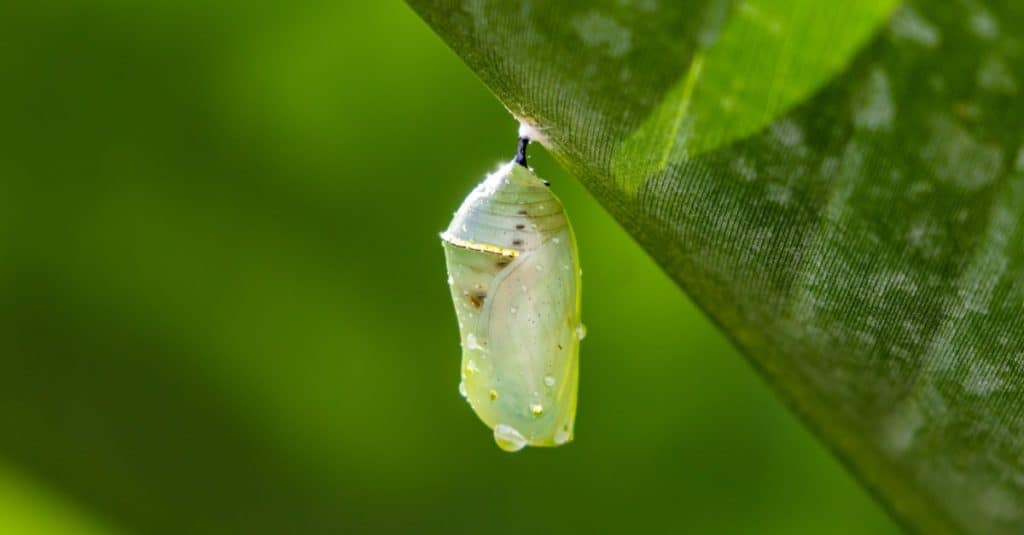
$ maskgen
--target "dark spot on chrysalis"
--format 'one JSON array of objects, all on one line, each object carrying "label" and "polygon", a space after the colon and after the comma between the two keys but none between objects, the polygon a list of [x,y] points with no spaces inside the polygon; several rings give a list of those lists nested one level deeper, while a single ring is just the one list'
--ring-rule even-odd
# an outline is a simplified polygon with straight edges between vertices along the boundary
[{"label": "dark spot on chrysalis", "polygon": [[564,349],[562,348],[564,347],[560,344],[557,344],[557,348],[560,350]]},{"label": "dark spot on chrysalis", "polygon": [[524,216],[528,215],[528,214],[527,210],[520,210],[516,213],[519,215],[523,215]]},{"label": "dark spot on chrysalis", "polygon": [[512,243],[513,245],[518,246],[523,244],[523,241],[520,239],[516,239],[512,241]]},{"label": "dark spot on chrysalis", "polygon": [[470,303],[474,308],[479,309],[481,308],[483,304],[486,297],[486,293],[480,292],[473,292],[468,295],[468,299]]},{"label": "dark spot on chrysalis", "polygon": [[550,182],[546,180],[542,180],[543,183],[545,187],[550,187]]},{"label": "dark spot on chrysalis", "polygon": [[509,261],[505,260],[500,260],[496,262],[496,266],[500,269],[504,268],[505,267],[509,264]]},{"label": "dark spot on chrysalis", "polygon": [[521,224],[518,224],[514,227],[518,230],[522,230],[525,229],[525,225]]}]

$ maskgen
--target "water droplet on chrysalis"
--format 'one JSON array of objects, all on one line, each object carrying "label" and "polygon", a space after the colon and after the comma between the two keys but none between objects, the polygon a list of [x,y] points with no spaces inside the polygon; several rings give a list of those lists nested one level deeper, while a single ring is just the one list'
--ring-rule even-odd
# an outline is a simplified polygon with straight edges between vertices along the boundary
[{"label": "water droplet on chrysalis", "polygon": [[467,393],[466,387],[464,382],[460,381],[458,388],[459,393],[463,398],[467,398],[468,394]]},{"label": "water droplet on chrysalis", "polygon": [[474,333],[469,333],[466,338],[466,348],[473,350],[484,350],[483,346],[480,345]]},{"label": "water droplet on chrysalis", "polygon": [[571,432],[568,424],[564,424],[563,426],[556,431],[553,438],[556,445],[561,445],[567,443],[572,437]]},{"label": "water droplet on chrysalis", "polygon": [[587,332],[586,328],[584,324],[581,323],[576,326],[576,336],[578,340],[583,340],[586,336]]},{"label": "water droplet on chrysalis", "polygon": [[527,442],[524,436],[513,427],[503,424],[497,424],[494,429],[494,439],[499,448],[508,452],[516,452],[524,448]]},{"label": "water droplet on chrysalis", "polygon": [[543,414],[543,406],[540,404],[532,404],[530,407],[530,412],[535,416],[539,416]]},{"label": "water droplet on chrysalis", "polygon": [[550,375],[546,375],[543,380],[545,385],[549,387],[553,387],[556,383],[556,381],[554,377]]}]

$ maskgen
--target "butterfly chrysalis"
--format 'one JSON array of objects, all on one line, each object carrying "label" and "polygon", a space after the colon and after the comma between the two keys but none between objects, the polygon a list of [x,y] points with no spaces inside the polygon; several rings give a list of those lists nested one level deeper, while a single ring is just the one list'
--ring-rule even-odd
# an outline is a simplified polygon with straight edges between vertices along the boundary
[{"label": "butterfly chrysalis", "polygon": [[516,158],[492,173],[469,194],[441,236],[447,262],[448,280],[459,324],[462,343],[462,361],[460,391],[483,422],[493,429],[496,443],[505,451],[517,451],[526,446],[558,446],[573,439],[578,383],[578,348],[585,331],[580,319],[580,271],[575,237],[559,199],[550,191],[548,183],[535,175],[527,166],[526,149],[530,139],[521,136]]}]

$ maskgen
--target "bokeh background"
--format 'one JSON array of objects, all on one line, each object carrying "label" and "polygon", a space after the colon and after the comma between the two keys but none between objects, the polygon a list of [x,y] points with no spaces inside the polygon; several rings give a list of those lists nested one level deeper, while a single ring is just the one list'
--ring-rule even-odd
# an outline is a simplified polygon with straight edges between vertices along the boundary
[{"label": "bokeh background", "polygon": [[531,163],[562,198],[580,240],[586,324],[576,441],[567,447],[504,454],[457,393],[459,344],[438,235],[473,184],[514,152],[516,125],[506,111],[408,8],[399,2],[304,1],[287,3],[176,1],[71,0],[7,2],[0,9],[0,423],[0,533],[244,533],[658,531],[702,533],[893,533],[898,529],[873,500],[783,407],[749,365],[585,191],[537,147]]}]

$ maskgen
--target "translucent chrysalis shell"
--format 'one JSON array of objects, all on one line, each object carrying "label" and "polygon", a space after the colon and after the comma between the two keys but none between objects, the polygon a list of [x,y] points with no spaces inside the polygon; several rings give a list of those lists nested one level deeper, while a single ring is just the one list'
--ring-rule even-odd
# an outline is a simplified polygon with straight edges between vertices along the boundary
[{"label": "translucent chrysalis shell", "polygon": [[580,319],[580,272],[575,238],[561,204],[544,182],[524,166],[511,161],[489,176],[467,197],[442,237],[452,295],[460,328],[463,351],[460,390],[482,421],[493,429],[497,445],[508,451],[517,451],[525,446],[557,446],[572,440],[578,388],[578,348],[584,332]]}]

